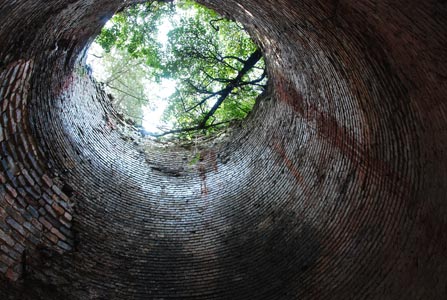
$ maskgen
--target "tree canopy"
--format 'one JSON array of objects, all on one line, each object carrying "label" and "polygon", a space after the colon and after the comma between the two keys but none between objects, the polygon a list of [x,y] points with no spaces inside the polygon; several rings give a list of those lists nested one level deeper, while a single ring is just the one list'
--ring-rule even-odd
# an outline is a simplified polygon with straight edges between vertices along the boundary
[{"label": "tree canopy", "polygon": [[[225,126],[232,121],[243,119],[253,107],[256,97],[265,89],[266,75],[264,63],[260,49],[256,46],[240,24],[226,19],[214,12],[189,0],[178,0],[175,5],[169,1],[154,1],[132,6],[115,15],[109,24],[105,26],[96,41],[104,50],[105,67],[108,74],[105,84],[115,96],[115,104],[119,104],[129,116],[138,120],[141,116],[141,105],[151,104],[150,91],[145,91],[145,82],[151,81],[156,82],[166,79],[176,82],[175,90],[167,100],[168,104],[163,114],[163,121],[171,125],[169,129],[151,135],[158,136],[173,134],[184,137],[188,137],[199,132],[207,134]],[[159,35],[166,32],[168,37],[161,40]]]}]

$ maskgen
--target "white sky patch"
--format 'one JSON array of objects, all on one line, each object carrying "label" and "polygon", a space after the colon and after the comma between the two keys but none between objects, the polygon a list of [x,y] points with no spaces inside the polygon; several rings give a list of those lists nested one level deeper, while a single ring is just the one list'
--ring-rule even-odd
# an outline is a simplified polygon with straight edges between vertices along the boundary
[{"label": "white sky patch", "polygon": [[158,29],[157,41],[161,43],[163,48],[164,49],[165,49],[168,43],[168,34],[174,27],[170,19],[165,17],[162,21]]},{"label": "white sky patch", "polygon": [[100,45],[95,42],[93,42],[87,53],[87,61],[86,59],[87,64],[91,66],[93,75],[98,81],[102,81],[106,80],[106,75],[105,68],[102,62],[101,56],[103,55],[104,51]]},{"label": "white sky patch", "polygon": [[146,93],[151,95],[149,95],[151,105],[145,106],[143,108],[143,116],[142,125],[145,130],[152,133],[160,133],[163,131],[171,129],[171,124],[166,124],[161,121],[164,110],[168,107],[168,99],[174,91],[175,93],[176,83],[174,80],[166,79],[162,79],[160,84],[150,83],[147,87]]}]

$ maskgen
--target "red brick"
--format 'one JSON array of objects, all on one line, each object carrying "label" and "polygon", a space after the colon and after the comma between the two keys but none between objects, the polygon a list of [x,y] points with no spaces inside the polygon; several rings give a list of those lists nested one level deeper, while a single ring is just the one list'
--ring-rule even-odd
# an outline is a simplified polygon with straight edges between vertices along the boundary
[{"label": "red brick", "polygon": [[53,202],[52,207],[57,214],[59,215],[63,215],[65,212],[65,211],[61,206],[56,203],[54,203]]},{"label": "red brick", "polygon": [[40,223],[46,228],[50,230],[51,230],[52,226],[53,227],[44,217],[40,217],[39,220]]}]

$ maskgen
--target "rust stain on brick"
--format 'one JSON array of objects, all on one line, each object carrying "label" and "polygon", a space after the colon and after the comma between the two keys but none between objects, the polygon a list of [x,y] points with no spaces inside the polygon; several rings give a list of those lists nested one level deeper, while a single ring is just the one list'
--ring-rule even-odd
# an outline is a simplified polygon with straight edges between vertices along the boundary
[{"label": "rust stain on brick", "polygon": [[348,131],[342,124],[341,126],[335,117],[325,112],[321,111],[313,104],[306,104],[303,97],[283,75],[278,75],[277,94],[280,101],[290,106],[296,114],[302,117],[306,121],[310,123],[315,122],[317,135],[340,151],[345,157],[349,158],[356,168],[360,171],[359,173],[363,178],[367,175],[373,175],[377,180],[386,176],[396,178],[405,188],[411,184],[396,171],[392,169],[388,163],[373,157]]}]

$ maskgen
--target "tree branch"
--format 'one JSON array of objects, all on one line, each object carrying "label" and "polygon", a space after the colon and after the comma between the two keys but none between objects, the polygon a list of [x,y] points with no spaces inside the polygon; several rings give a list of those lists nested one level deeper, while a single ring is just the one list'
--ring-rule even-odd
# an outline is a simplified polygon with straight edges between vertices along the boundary
[{"label": "tree branch", "polygon": [[148,100],[143,98],[138,97],[127,92],[116,87],[109,85],[106,86],[108,87],[124,94],[133,98],[137,100],[142,101],[148,102]]},{"label": "tree branch", "polygon": [[239,86],[242,80],[243,76],[247,74],[253,67],[262,57],[262,52],[258,49],[252,53],[245,63],[242,69],[239,71],[237,76],[228,83],[226,87],[222,91],[221,95],[211,109],[204,117],[197,127],[200,129],[206,127],[206,124],[210,117],[213,116],[216,111],[225,100],[235,87]]},{"label": "tree branch", "polygon": [[232,119],[234,120],[220,122],[218,123],[211,124],[203,127],[200,127],[200,125],[186,128],[175,129],[168,131],[163,132],[159,134],[151,133],[147,134],[154,137],[160,137],[171,134],[188,132],[202,130],[214,127],[225,124],[230,123],[237,120],[238,119]]}]

